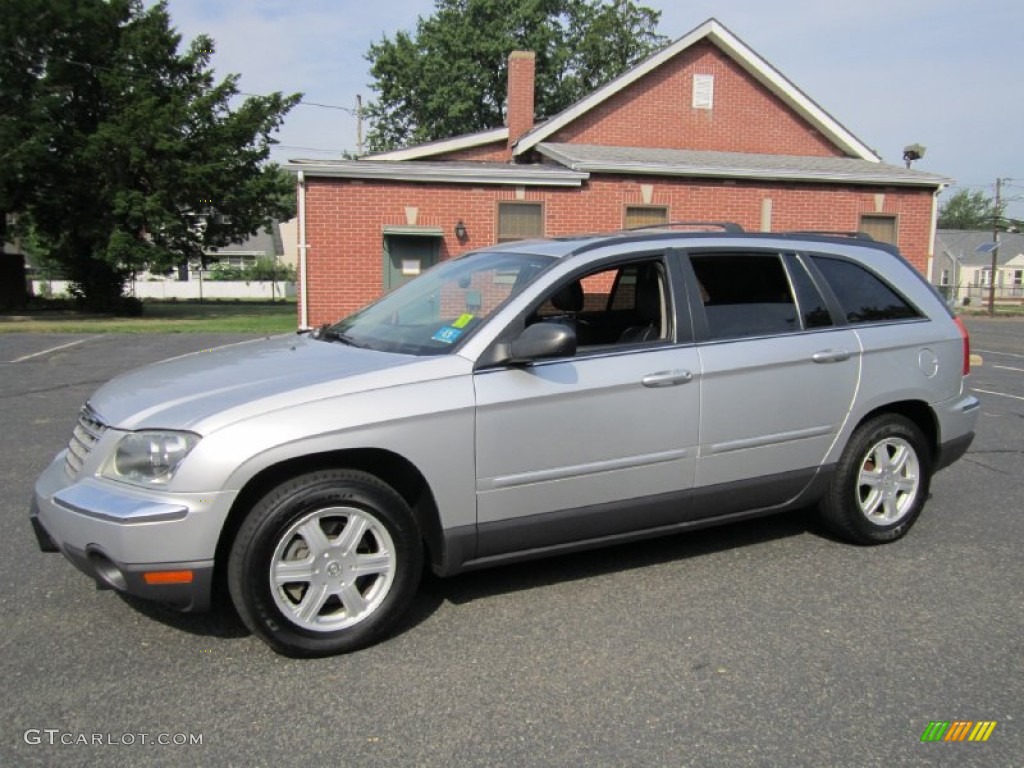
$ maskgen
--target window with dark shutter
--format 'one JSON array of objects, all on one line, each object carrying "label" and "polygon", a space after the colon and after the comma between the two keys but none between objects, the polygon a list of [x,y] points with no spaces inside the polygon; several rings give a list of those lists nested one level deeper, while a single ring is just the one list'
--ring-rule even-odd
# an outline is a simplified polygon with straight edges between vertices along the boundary
[{"label": "window with dark shutter", "polygon": [[893,215],[869,214],[863,214],[860,218],[860,231],[869,235],[876,241],[893,244],[897,244],[897,217]]},{"label": "window with dark shutter", "polygon": [[540,237],[544,236],[543,203],[517,202],[498,202],[498,242]]},{"label": "window with dark shutter", "polygon": [[628,229],[639,227],[652,226],[668,223],[668,208],[664,206],[658,206],[644,205],[640,206],[634,205],[625,207],[625,228]]}]

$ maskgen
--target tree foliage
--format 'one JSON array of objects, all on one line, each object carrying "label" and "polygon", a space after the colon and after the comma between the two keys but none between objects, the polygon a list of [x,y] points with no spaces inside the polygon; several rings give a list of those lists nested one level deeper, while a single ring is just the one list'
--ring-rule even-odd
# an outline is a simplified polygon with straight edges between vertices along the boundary
[{"label": "tree foliage", "polygon": [[216,82],[210,65],[214,41],[202,35],[183,48],[163,2],[146,8],[140,0],[3,0],[0,46],[0,213],[15,213],[44,242],[50,257],[63,265],[81,297],[96,308],[107,309],[120,297],[127,276],[135,269],[162,269],[254,233],[272,218],[288,218],[293,210],[293,184],[279,169],[266,163],[273,134],[300,96],[275,94],[238,101],[238,75]]},{"label": "tree foliage", "polygon": [[365,109],[372,125],[367,137],[370,149],[376,151],[498,127],[504,124],[508,54],[515,49],[536,52],[536,108],[538,115],[551,116],[606,83],[667,42],[655,29],[661,13],[626,0],[437,0],[434,16],[419,19],[414,34],[401,31],[372,45],[367,54],[378,99]]},{"label": "tree foliage", "polygon": [[274,259],[267,257],[261,257],[252,264],[237,267],[223,262],[213,263],[205,279],[224,282],[237,281],[251,282],[256,281],[276,281],[295,282],[297,278],[297,272],[293,265],[279,263]]},{"label": "tree foliage", "polygon": [[1000,229],[1004,228],[1004,220],[1005,204],[1001,204],[997,211],[995,202],[980,190],[971,191],[964,189],[955,193],[941,205],[938,217],[938,227],[944,229],[967,230],[991,230],[997,222]]}]

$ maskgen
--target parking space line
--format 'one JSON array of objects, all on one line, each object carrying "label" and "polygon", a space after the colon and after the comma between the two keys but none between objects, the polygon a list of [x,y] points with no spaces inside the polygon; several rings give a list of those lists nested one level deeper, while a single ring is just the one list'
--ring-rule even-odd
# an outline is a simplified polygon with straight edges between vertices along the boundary
[{"label": "parking space line", "polygon": [[980,353],[989,354],[1001,355],[1023,359],[1024,359],[1024,354],[1018,354],[991,350],[975,349],[971,351]]},{"label": "parking space line", "polygon": [[1024,397],[1016,395],[981,389],[976,388],[972,388],[972,391],[987,394],[1010,398],[1019,400],[1024,401]]},{"label": "parking space line", "polygon": [[997,369],[1013,371],[1018,372],[1024,372],[1024,368],[1013,367],[1009,366],[993,365],[990,367]]},{"label": "parking space line", "polygon": [[70,347],[81,344],[94,339],[99,338],[99,336],[90,336],[40,351],[17,358],[7,362],[15,363],[22,362],[27,360],[54,352]]}]

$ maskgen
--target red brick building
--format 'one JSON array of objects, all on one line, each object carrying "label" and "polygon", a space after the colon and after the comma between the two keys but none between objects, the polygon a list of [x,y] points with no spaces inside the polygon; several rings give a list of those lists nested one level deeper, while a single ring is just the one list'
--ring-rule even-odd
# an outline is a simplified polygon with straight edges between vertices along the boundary
[{"label": "red brick building", "polygon": [[615,230],[631,226],[678,220],[733,221],[752,231],[819,230],[862,231],[898,244],[908,259],[924,273],[932,254],[938,193],[951,179],[887,164],[817,104],[713,18],[594,93],[543,122],[534,123],[534,54],[514,51],[509,58],[507,126],[348,161],[295,161],[287,165],[299,178],[300,322],[303,328],[338,319],[439,260],[505,239]]}]

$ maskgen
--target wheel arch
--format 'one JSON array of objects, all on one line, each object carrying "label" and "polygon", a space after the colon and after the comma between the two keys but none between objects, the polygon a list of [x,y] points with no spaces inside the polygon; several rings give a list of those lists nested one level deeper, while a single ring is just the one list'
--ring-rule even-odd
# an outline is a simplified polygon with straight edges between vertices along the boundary
[{"label": "wheel arch", "polygon": [[420,470],[405,457],[384,449],[345,449],[290,458],[264,468],[247,481],[235,499],[222,527],[216,548],[214,579],[215,589],[226,591],[226,573],[228,556],[238,531],[252,507],[271,489],[296,476],[322,469],[350,469],[363,471],[376,477],[393,488],[409,505],[422,536],[431,563],[436,569],[441,567],[445,550],[439,512],[429,484]]},{"label": "wheel arch", "polygon": [[902,400],[877,407],[863,416],[854,429],[881,415],[888,414],[894,414],[902,416],[912,422],[920,429],[926,440],[929,453],[929,465],[933,466],[939,451],[939,425],[935,414],[926,402],[919,400]]}]

